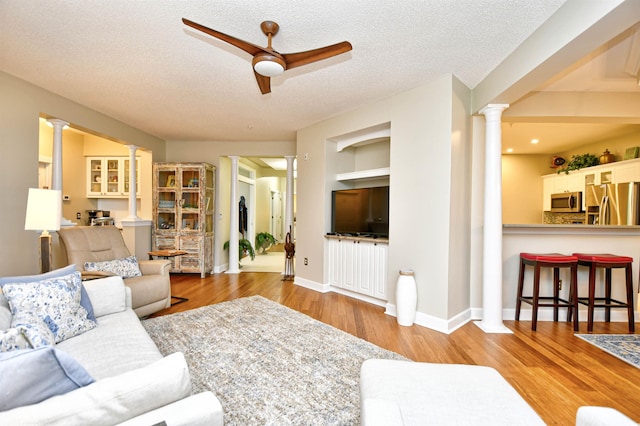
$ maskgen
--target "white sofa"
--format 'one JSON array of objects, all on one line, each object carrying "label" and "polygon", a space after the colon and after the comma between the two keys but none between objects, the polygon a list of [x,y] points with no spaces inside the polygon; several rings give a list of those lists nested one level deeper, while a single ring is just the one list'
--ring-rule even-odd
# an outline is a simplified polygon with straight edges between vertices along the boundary
[{"label": "white sofa", "polygon": [[[361,425],[366,426],[403,426],[428,424],[451,425],[545,425],[543,421],[518,393],[495,369],[485,366],[425,363],[377,359],[371,359],[364,362],[361,369]],[[581,407],[576,414],[576,426],[632,426],[637,424],[616,410],[604,407]]]},{"label": "white sofa", "polygon": [[[182,353],[176,353],[163,357],[131,308],[131,293],[119,276],[83,282],[98,325],[94,328],[55,344],[34,350],[55,351],[58,357],[66,353],[85,369],[95,382],[60,395],[50,397],[38,403],[0,411],[0,424],[57,425],[151,425],[163,422],[170,426],[185,425],[223,425],[223,414],[221,404],[212,392],[191,395],[191,383],[187,365]],[[10,383],[13,372],[4,368],[5,374],[0,374],[0,399],[10,395],[15,382]],[[0,331],[9,327],[11,316],[7,300],[0,292]],[[29,350],[7,352],[3,355],[29,353]],[[37,368],[22,368],[28,374]]]}]

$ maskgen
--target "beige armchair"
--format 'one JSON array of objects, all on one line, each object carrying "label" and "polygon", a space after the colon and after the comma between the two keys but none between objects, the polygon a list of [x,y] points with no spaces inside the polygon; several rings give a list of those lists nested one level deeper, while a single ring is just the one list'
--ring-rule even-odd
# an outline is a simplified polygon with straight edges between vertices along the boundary
[{"label": "beige armchair", "polygon": [[[66,254],[67,264],[75,264],[78,271],[84,272],[84,262],[99,262],[124,258],[131,255],[125,243],[120,230],[113,226],[76,226],[58,230],[60,243],[62,250]],[[168,308],[171,304],[171,293],[169,269],[171,263],[167,260],[145,260],[137,259],[142,276],[133,277],[124,279],[125,285],[131,289],[132,307],[139,317],[144,317],[163,309]]]}]

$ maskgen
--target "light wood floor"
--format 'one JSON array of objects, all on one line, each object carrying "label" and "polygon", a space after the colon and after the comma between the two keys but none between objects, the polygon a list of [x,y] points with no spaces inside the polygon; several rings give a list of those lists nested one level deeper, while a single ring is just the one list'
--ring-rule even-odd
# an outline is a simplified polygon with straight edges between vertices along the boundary
[{"label": "light wood floor", "polygon": [[[596,405],[616,408],[636,421],[640,421],[640,370],[575,337],[571,325],[566,323],[538,322],[538,332],[531,332],[531,322],[504,321],[515,334],[485,334],[472,322],[447,335],[419,326],[405,327],[398,326],[394,317],[386,315],[383,308],[333,293],[323,294],[297,286],[287,281],[282,281],[280,273],[259,273],[245,272],[237,275],[215,274],[202,279],[198,274],[172,274],[172,294],[187,297],[190,301],[178,304],[154,315],[164,315],[247,296],[259,295],[277,302],[387,349],[401,354],[415,361],[485,365],[496,368],[523,396],[547,424],[569,425],[575,423],[576,409],[583,405]],[[595,323],[594,333],[627,333],[627,323]],[[586,334],[586,323],[581,322],[580,331]]]}]

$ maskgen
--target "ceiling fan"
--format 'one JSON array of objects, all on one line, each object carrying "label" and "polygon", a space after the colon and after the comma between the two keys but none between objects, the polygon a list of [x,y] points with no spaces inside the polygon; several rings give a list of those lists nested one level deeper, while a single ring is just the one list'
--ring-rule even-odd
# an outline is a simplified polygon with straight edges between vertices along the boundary
[{"label": "ceiling fan", "polygon": [[281,74],[286,70],[332,57],[352,50],[352,45],[346,41],[328,46],[302,52],[283,54],[278,52],[272,48],[272,37],[279,31],[279,25],[272,21],[265,21],[261,23],[261,29],[268,38],[268,47],[261,47],[196,23],[184,18],[182,20],[184,24],[228,43],[248,53],[254,57],[252,63],[257,82],[262,94],[271,93],[270,78]]}]

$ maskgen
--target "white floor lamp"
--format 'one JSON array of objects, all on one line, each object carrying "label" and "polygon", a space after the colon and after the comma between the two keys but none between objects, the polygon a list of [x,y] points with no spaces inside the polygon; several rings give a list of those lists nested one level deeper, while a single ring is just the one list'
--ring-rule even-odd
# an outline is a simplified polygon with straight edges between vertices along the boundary
[{"label": "white floor lamp", "polygon": [[49,272],[51,269],[52,258],[51,253],[51,236],[48,231],[56,231],[60,229],[61,215],[61,191],[44,189],[29,188],[27,208],[25,222],[25,230],[34,230],[41,231],[39,248],[41,273]]}]

